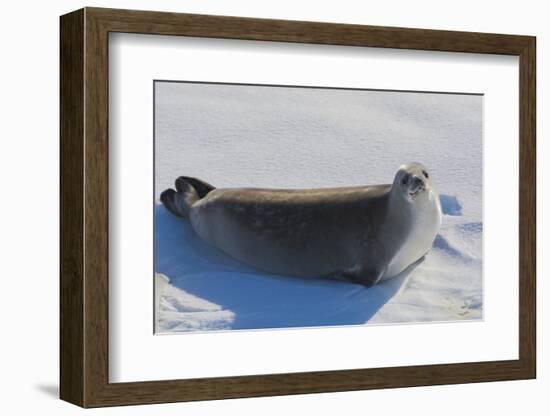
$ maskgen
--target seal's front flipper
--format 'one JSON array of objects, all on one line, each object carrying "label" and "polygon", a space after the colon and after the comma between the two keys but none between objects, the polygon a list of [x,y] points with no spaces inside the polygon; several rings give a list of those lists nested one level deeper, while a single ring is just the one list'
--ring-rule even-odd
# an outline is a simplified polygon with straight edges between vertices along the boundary
[{"label": "seal's front flipper", "polygon": [[370,268],[364,268],[350,276],[350,278],[354,283],[361,284],[367,287],[371,287],[379,283],[385,271],[385,268],[377,268],[374,267]]}]

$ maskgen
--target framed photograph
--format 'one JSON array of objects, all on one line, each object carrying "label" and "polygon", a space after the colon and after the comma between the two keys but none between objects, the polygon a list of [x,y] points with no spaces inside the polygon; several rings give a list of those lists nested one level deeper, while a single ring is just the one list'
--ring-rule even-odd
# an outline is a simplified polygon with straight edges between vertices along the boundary
[{"label": "framed photograph", "polygon": [[92,8],[84,8],[61,17],[61,270],[60,275],[61,399],[85,407],[93,407],[524,379],[536,377],[535,288],[536,209],[535,88],[535,37]]}]

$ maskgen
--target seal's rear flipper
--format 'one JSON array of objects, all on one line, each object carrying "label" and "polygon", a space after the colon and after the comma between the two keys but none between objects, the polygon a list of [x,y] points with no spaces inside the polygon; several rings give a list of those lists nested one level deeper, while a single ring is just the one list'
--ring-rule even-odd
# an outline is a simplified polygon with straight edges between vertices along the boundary
[{"label": "seal's rear flipper", "polygon": [[190,209],[193,204],[200,199],[196,189],[189,182],[179,177],[176,181],[176,185],[177,191],[171,188],[162,192],[160,198],[165,207],[172,213],[181,217],[187,217]]},{"label": "seal's rear flipper", "polygon": [[176,191],[170,188],[171,189],[167,189],[161,193],[160,198],[160,199],[163,204],[168,210],[169,211],[175,215],[180,216],[181,216],[175,204],[174,199],[176,192]]},{"label": "seal's rear flipper", "polygon": [[200,199],[206,196],[210,192],[216,188],[208,183],[196,178],[183,176],[180,176],[176,181],[176,187],[178,187],[178,182],[186,182],[192,185],[195,189]]}]

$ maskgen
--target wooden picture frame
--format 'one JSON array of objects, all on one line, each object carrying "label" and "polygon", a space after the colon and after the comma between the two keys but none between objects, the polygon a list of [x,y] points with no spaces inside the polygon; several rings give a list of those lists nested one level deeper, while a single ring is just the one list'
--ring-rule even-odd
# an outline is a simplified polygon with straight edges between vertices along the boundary
[{"label": "wooden picture frame", "polygon": [[[535,62],[536,44],[534,37],[524,36],[291,21],[92,8],[86,8],[62,16],[60,20],[60,81],[61,188],[60,303],[60,395],[62,399],[83,407],[92,407],[342,391],[536,378],[536,298],[535,294],[536,236]],[[108,100],[108,36],[111,32],[288,42],[509,55],[519,56],[520,183],[519,356],[517,360],[347,370],[123,383],[110,383],[108,377]]]}]

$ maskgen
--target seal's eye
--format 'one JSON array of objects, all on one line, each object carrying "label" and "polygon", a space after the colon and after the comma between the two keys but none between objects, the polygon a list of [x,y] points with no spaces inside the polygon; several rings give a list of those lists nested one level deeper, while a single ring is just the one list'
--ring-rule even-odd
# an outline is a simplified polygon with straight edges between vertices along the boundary
[{"label": "seal's eye", "polygon": [[425,171],[422,171],[423,175],[427,178],[429,178],[429,176],[427,172],[428,171],[423,170]]},{"label": "seal's eye", "polygon": [[409,177],[409,174],[405,174],[403,177],[401,183],[402,181],[402,185],[407,185]]}]

